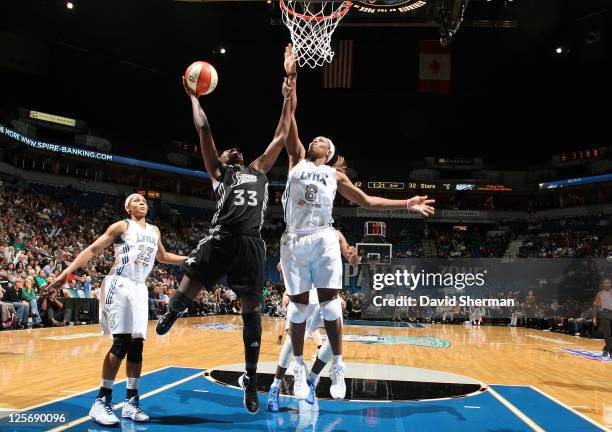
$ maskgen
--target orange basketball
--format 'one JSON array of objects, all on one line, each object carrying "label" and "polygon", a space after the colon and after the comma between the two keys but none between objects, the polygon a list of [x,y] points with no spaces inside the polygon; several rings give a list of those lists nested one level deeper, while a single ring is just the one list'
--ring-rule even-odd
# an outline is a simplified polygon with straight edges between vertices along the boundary
[{"label": "orange basketball", "polygon": [[208,63],[203,61],[196,61],[189,66],[186,71],[184,77],[188,87],[198,96],[209,94],[215,89],[218,82],[218,74],[214,67]]}]

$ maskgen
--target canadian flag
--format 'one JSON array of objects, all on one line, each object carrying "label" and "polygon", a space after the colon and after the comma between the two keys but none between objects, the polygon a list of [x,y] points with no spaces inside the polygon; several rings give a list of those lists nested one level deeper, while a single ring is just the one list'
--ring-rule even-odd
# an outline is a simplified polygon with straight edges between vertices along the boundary
[{"label": "canadian flag", "polygon": [[419,52],[420,56],[419,69],[419,91],[426,93],[450,93],[451,89],[451,60],[450,49],[441,45],[437,40],[419,41]]}]

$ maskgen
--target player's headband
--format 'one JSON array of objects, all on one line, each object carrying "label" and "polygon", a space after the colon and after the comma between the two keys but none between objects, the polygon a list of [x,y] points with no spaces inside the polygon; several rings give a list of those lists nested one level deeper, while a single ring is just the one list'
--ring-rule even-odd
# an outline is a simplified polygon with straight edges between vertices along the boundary
[{"label": "player's headband", "polygon": [[326,163],[329,163],[332,158],[334,157],[335,153],[335,147],[331,139],[327,138],[326,138],[328,142],[330,150],[330,153],[326,161]]},{"label": "player's headband", "polygon": [[124,205],[125,210],[129,213],[129,206],[132,199],[140,195],[140,194],[137,193],[133,193],[126,198]]}]

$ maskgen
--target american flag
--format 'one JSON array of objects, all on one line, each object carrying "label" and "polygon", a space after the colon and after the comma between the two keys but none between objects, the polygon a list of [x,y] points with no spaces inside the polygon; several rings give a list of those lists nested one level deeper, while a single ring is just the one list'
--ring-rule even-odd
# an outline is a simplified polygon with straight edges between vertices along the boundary
[{"label": "american flag", "polygon": [[323,88],[352,88],[353,49],[353,40],[336,40],[332,42],[332,50],[335,52],[334,57],[331,63],[326,63],[323,67]]}]

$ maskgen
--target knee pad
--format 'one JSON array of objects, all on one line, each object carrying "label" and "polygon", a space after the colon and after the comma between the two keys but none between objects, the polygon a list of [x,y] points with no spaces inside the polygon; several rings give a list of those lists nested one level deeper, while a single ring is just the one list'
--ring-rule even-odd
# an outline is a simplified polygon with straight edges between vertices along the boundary
[{"label": "knee pad", "polygon": [[342,314],[342,308],[338,297],[333,299],[325,302],[320,302],[320,307],[324,320],[329,321],[335,321],[341,318]]},{"label": "knee pad", "polygon": [[289,335],[287,335],[279,356],[278,365],[282,368],[286,369],[289,367],[291,360],[293,356],[293,349],[291,340]]},{"label": "knee pad", "polygon": [[143,358],[142,354],[143,352],[143,346],[144,338],[134,338],[127,353],[127,360],[133,363],[141,363]]},{"label": "knee pad", "polygon": [[318,352],[317,354],[317,358],[321,360],[323,363],[327,364],[333,355],[333,353],[329,341],[326,341],[322,346]]},{"label": "knee pad", "polygon": [[131,334],[118,334],[113,336],[113,343],[111,347],[110,352],[120,359],[124,359],[129,350],[132,341]]},{"label": "knee pad", "polygon": [[307,319],[307,315],[308,305],[299,303],[296,303],[291,301],[287,308],[287,318],[291,323],[298,324],[304,323]]},{"label": "knee pad", "polygon": [[261,341],[262,328],[261,321],[261,316],[260,312],[252,312],[248,313],[242,314],[243,324],[243,340],[246,346],[251,346],[256,347],[253,345],[256,341],[258,347]]}]

